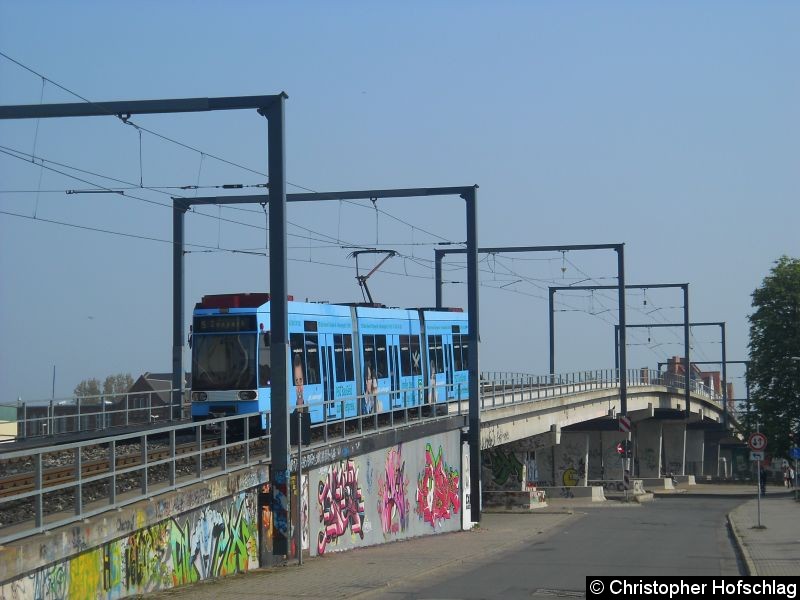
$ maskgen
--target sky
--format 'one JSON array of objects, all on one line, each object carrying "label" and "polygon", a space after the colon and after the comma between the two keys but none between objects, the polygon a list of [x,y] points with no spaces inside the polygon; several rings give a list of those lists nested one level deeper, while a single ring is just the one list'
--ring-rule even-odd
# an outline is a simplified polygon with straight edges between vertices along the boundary
[{"label": "sky", "polygon": [[[625,243],[627,284],[690,283],[690,320],[726,322],[728,360],[746,360],[751,296],[780,255],[800,256],[797,231],[800,142],[800,5],[794,2],[349,2],[70,2],[4,0],[0,13],[0,105],[72,102],[101,101],[255,95],[286,93],[286,161],[288,192],[478,185],[478,234],[481,247]],[[259,187],[222,191],[221,184],[263,185],[267,180],[267,121],[250,110],[209,113],[132,116],[128,125],[113,117],[0,121],[0,404],[68,396],[83,378],[171,371],[172,196],[260,193]],[[297,300],[361,301],[352,249],[379,248],[398,251],[368,282],[374,298],[390,306],[429,306],[434,304],[433,254],[437,244],[466,241],[463,200],[446,197],[289,205],[289,290]],[[616,284],[616,254],[611,250],[480,256],[481,369],[544,374],[548,371],[548,286]],[[268,291],[267,218],[259,205],[196,210],[186,217],[186,316],[204,294]],[[613,291],[556,294],[556,372],[612,368],[616,300]],[[652,367],[684,352],[681,328],[639,328],[629,332],[628,366]],[[628,323],[682,323],[680,289],[628,291]],[[463,255],[445,260],[444,304],[467,307]],[[721,351],[718,327],[692,329],[692,359],[718,361]],[[729,378],[743,395],[742,369],[731,366]],[[361,273],[379,258],[361,257]]]}]

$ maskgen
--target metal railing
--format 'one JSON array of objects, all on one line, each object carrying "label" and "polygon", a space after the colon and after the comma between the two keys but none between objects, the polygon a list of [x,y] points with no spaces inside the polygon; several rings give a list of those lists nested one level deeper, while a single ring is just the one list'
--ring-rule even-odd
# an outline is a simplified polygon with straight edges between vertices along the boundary
[{"label": "metal railing", "polygon": [[[16,439],[22,439],[110,429],[149,424],[165,423],[174,420],[171,403],[172,392],[181,390],[168,390],[130,392],[122,394],[108,394],[96,396],[57,398],[41,401],[29,401],[0,405],[0,407],[16,409]],[[180,414],[174,414],[177,420],[189,419],[190,413],[189,392],[185,389]]]},{"label": "metal railing", "polygon": [[[269,432],[253,431],[253,425],[271,417],[268,412],[215,418],[193,423],[179,422],[145,431],[71,443],[39,449],[0,453],[0,477],[28,478],[19,492],[0,497],[0,512],[27,506],[30,513],[26,518],[3,518],[3,524],[17,523],[0,528],[0,544],[59,527],[169,491],[193,484],[216,474],[228,473],[270,461]],[[464,384],[440,385],[436,387],[443,400],[434,404],[426,403],[431,387],[389,391],[390,406],[375,405],[375,411],[362,411],[364,396],[356,396],[325,402],[322,406],[327,419],[312,426],[312,450],[335,441],[366,436],[382,430],[410,427],[422,422],[468,414],[468,401],[462,398]],[[619,375],[614,369],[534,376],[516,373],[507,380],[491,380],[488,373],[481,374],[481,406],[486,411],[508,405],[619,387]],[[666,377],[654,371],[630,370],[628,377],[630,387],[663,386],[682,389],[683,379]],[[705,386],[697,385],[692,392],[719,401]],[[69,511],[51,501],[58,494],[72,503]],[[355,416],[345,416],[345,406],[354,401],[358,407]],[[59,470],[66,475],[60,482],[53,473]],[[15,488],[7,480],[4,492]],[[51,462],[62,463],[49,468]]]},{"label": "metal railing", "polygon": [[[170,400],[175,389],[84,397],[61,398],[43,401],[25,402],[0,406],[15,408],[17,413],[16,439],[21,439],[128,427],[134,425],[156,425],[172,421],[173,412]],[[616,369],[538,375],[516,372],[487,371],[480,374],[482,394],[488,392],[495,406],[498,389],[510,388],[515,395],[525,393],[530,398],[535,391],[537,397],[574,393],[577,387],[586,384],[595,386],[615,387],[619,385],[619,375]],[[683,389],[685,381],[683,376],[649,369],[628,369],[628,386],[657,385]],[[713,400],[721,400],[720,395],[711,391],[700,381],[692,380],[692,392]],[[180,414],[177,420],[189,420],[191,411],[190,390],[184,390]],[[411,394],[421,394],[420,389],[391,391],[393,399],[398,396],[407,397]],[[16,438],[8,434],[1,441],[9,441]],[[416,404],[422,404],[418,398]]]},{"label": "metal railing", "polygon": [[[269,422],[270,412],[214,418],[193,423],[179,423],[138,432],[41,448],[0,453],[0,474],[5,484],[0,490],[0,512],[17,516],[3,518],[0,533],[1,544],[60,527],[167,492],[191,485],[209,477],[241,470],[270,460],[270,433],[261,431],[262,416]],[[397,405],[400,397],[424,400],[428,389],[399,390],[390,394],[395,406],[376,406],[376,410],[347,417],[343,409],[346,402],[355,402],[360,408],[366,396],[354,396],[326,402],[322,405],[325,415],[340,414],[312,426],[312,443],[309,450],[327,445],[334,441],[360,437],[384,430],[404,427],[466,413],[467,401],[459,399],[461,385],[436,385],[440,393],[444,388],[449,399],[435,404],[417,403],[402,407]],[[8,494],[17,487],[20,491]]]}]

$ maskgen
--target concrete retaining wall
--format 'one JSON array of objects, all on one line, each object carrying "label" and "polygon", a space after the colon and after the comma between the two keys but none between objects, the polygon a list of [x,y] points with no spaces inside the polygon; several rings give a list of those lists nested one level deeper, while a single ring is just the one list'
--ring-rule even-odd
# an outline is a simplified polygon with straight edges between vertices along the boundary
[{"label": "concrete retaining wall", "polygon": [[[264,502],[271,494],[268,467],[261,466],[233,475],[223,476],[96,517],[47,535],[35,536],[0,548],[0,600],[46,599],[50,600],[117,599],[242,572],[273,563],[272,548],[273,520],[269,504]],[[302,477],[302,546],[313,555],[460,529],[462,525],[461,441],[459,429],[430,435],[359,455],[332,458],[331,463],[310,468]],[[294,477],[289,486],[290,511],[295,514],[298,486]],[[296,556],[296,542],[292,537],[290,552]]]},{"label": "concrete retaining wall", "polygon": [[5,583],[0,588],[0,597],[7,599],[39,598],[58,599],[118,598],[161,590],[202,580],[246,571],[258,567],[258,523],[255,491],[243,492],[200,508],[139,529],[127,536],[110,541]]},{"label": "concrete retaining wall", "polygon": [[435,533],[460,530],[461,526],[461,458],[460,431],[456,430],[401,444],[338,462],[310,472],[311,554],[317,555]]},{"label": "concrete retaining wall", "polygon": [[483,511],[492,511],[492,509],[509,510],[521,510],[523,511],[546,507],[547,506],[545,490],[537,489],[536,490],[520,491],[495,491],[483,492]]}]

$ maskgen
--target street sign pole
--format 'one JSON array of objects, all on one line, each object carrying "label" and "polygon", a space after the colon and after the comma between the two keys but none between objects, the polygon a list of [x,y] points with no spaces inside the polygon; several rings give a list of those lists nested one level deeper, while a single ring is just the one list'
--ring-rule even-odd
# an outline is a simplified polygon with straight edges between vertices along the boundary
[{"label": "street sign pole", "polygon": [[[756,463],[757,467],[757,528],[762,528],[761,521],[760,502],[762,485],[761,462],[759,459]],[[765,487],[765,482],[763,484]]]},{"label": "street sign pole", "polygon": [[756,464],[757,468],[757,528],[760,529],[764,528],[761,523],[761,519],[760,502],[762,493],[762,485],[766,490],[766,477],[762,477],[761,461],[763,458],[763,454],[767,444],[767,439],[765,435],[759,432],[757,426],[757,431],[751,434],[748,440],[748,446],[757,456]]}]

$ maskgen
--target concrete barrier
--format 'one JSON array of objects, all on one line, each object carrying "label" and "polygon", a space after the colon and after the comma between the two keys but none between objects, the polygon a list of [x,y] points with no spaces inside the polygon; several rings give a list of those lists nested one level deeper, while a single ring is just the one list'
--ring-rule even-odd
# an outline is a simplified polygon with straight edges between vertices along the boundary
[{"label": "concrete barrier", "polygon": [[671,490],[675,489],[673,483],[673,479],[669,477],[664,478],[644,478],[641,480],[645,489],[650,490],[654,489],[663,490]]},{"label": "concrete barrier", "polygon": [[554,487],[540,487],[539,490],[545,490],[548,498],[552,501],[578,499],[590,500],[592,502],[601,502],[606,500],[605,494],[602,486],[556,486]]},{"label": "concrete barrier", "polygon": [[696,485],[695,475],[677,475],[673,477],[676,482],[680,484],[682,483],[689,485]]},{"label": "concrete barrier", "polygon": [[547,506],[547,497],[546,493],[543,489],[539,488],[535,490],[516,491],[512,490],[494,491],[485,491],[482,498],[484,510],[532,510],[538,508],[542,508]]}]

